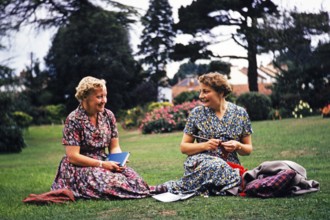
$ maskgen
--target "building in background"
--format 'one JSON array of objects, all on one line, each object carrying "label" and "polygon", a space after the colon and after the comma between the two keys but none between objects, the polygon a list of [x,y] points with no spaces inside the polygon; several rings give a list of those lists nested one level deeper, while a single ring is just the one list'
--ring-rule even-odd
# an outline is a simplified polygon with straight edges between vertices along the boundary
[{"label": "building in background", "polygon": [[[280,72],[280,70],[274,67],[272,63],[265,66],[261,65],[258,69],[258,85],[259,93],[267,95],[270,95],[272,91],[271,92],[270,86],[276,81],[276,77]],[[246,67],[240,68],[237,66],[231,66],[230,78],[229,81],[232,86],[233,92],[236,96],[238,96],[244,93],[249,92],[248,82],[247,69]],[[182,92],[189,91],[199,91],[199,86],[198,81],[196,76],[190,76],[180,81],[172,87],[172,99],[174,98]]]}]

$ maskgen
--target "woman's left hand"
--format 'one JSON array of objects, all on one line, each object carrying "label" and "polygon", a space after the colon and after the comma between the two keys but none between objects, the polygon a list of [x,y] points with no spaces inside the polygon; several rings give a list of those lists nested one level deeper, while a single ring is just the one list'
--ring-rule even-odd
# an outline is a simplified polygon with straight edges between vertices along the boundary
[{"label": "woman's left hand", "polygon": [[235,151],[235,150],[239,149],[240,145],[240,142],[233,140],[229,140],[231,141],[222,142],[221,144],[227,152],[231,152],[230,153]]}]

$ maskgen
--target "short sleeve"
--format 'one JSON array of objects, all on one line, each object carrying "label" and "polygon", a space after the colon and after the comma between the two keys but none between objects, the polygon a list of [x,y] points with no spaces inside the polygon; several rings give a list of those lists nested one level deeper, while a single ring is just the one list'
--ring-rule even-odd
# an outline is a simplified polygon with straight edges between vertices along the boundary
[{"label": "short sleeve", "polygon": [[81,131],[82,129],[76,121],[69,119],[69,116],[66,120],[63,130],[63,133],[62,144],[68,146],[79,146],[81,145],[82,137]]},{"label": "short sleeve", "polygon": [[252,128],[251,121],[248,114],[245,109],[242,109],[242,137],[244,137],[252,134],[253,132]]},{"label": "short sleeve", "polygon": [[197,134],[197,129],[196,122],[198,115],[198,107],[195,108],[190,112],[186,122],[184,130],[183,130],[185,134],[194,135],[192,134]]},{"label": "short sleeve", "polygon": [[107,111],[108,117],[111,133],[111,139],[114,138],[118,138],[119,134],[116,123],[116,119],[114,114],[109,110]]}]

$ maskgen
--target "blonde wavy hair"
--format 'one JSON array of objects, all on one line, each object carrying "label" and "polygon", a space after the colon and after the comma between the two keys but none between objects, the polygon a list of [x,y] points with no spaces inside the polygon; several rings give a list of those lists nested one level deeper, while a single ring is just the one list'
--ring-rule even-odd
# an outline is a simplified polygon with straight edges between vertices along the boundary
[{"label": "blonde wavy hair", "polygon": [[213,72],[205,74],[204,74],[198,77],[198,81],[201,83],[211,87],[213,89],[218,93],[224,93],[224,97],[227,97],[232,91],[232,89],[226,77],[223,75],[217,72]]},{"label": "blonde wavy hair", "polygon": [[89,95],[90,92],[98,88],[102,88],[102,89],[106,88],[106,81],[103,79],[99,79],[94,77],[88,76],[86,77],[85,77],[81,80],[76,88],[76,92],[75,96],[78,101],[80,102]]}]

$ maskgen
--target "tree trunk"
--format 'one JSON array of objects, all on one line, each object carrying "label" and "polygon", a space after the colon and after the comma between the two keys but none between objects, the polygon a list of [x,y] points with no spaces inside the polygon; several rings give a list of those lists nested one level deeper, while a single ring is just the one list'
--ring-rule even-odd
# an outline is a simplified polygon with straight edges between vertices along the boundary
[{"label": "tree trunk", "polygon": [[246,37],[248,45],[248,79],[249,89],[251,93],[253,91],[258,92],[258,82],[257,63],[257,45],[255,41],[254,32],[255,31],[253,31],[256,25],[256,21],[253,21],[256,19],[252,19],[252,28],[247,32]]}]

